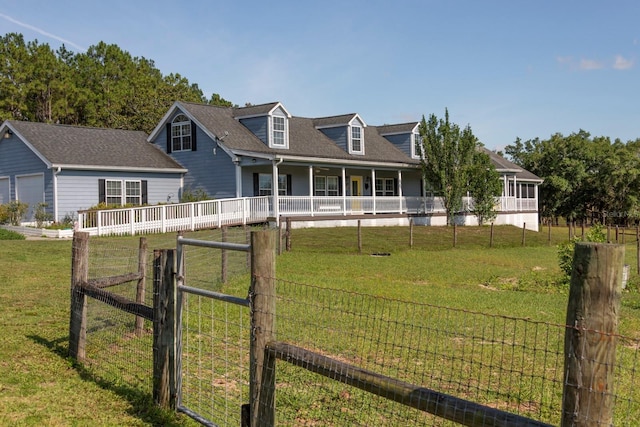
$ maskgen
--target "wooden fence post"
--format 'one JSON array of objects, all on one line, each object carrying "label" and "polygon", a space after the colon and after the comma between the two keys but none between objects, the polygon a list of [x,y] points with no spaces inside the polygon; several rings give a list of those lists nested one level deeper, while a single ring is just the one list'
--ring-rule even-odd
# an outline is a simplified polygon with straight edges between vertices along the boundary
[{"label": "wooden fence post", "polygon": [[289,216],[286,220],[286,250],[287,252],[291,251],[291,227],[292,221],[290,217]]},{"label": "wooden fence post", "polygon": [[616,336],[618,328],[618,314],[620,305],[625,247],[621,245],[578,242],[575,248],[566,321],[565,346],[565,365],[562,413],[562,427],[581,426],[612,425],[614,404],[613,385],[615,365]]},{"label": "wooden fence post", "polygon": [[177,307],[177,288],[175,280],[175,250],[154,250],[154,279],[153,283],[154,289],[153,366],[153,397],[155,403],[164,408],[176,409],[177,393],[176,344],[178,330],[176,313]]},{"label": "wooden fence post", "polygon": [[413,227],[414,225],[413,218],[409,218],[409,243],[411,250],[413,247]]},{"label": "wooden fence post", "polygon": [[637,263],[637,274],[639,274],[640,276],[640,229],[637,225],[636,228],[636,243]]},{"label": "wooden fence post", "polygon": [[87,311],[87,298],[82,289],[82,285],[88,281],[88,274],[89,242],[89,234],[85,232],[75,232],[73,236],[72,251],[71,294],[71,308],[69,332],[69,356],[78,361],[83,361],[86,355],[85,348],[86,341]]},{"label": "wooden fence post", "polygon": [[455,249],[457,242],[457,226],[455,222],[453,224],[453,246]]},{"label": "wooden fence post", "polygon": [[526,231],[526,222],[523,223],[522,233],[521,246],[525,246],[526,240],[525,241]]},{"label": "wooden fence post", "polygon": [[[227,283],[228,273],[228,253],[226,249],[221,249],[221,283]],[[221,238],[222,242],[228,242],[228,227],[224,225],[221,229]]]},{"label": "wooden fence post", "polygon": [[493,245],[494,235],[494,223],[492,222],[490,226],[490,245],[489,243],[490,249]]},{"label": "wooden fence post", "polygon": [[552,226],[551,221],[549,221],[548,226],[548,245],[552,244],[551,243],[551,232]]},{"label": "wooden fence post", "polygon": [[[147,241],[145,237],[141,237],[139,242],[138,265],[138,273],[140,276],[137,283],[136,294],[136,302],[140,304],[145,304],[146,290],[147,260]],[[136,336],[142,336],[144,331],[144,318],[140,316],[137,316],[135,322],[135,332]]]},{"label": "wooden fence post", "polygon": [[358,250],[359,254],[362,254],[362,238],[361,221],[362,220],[358,219],[357,224],[357,236]]},{"label": "wooden fence post", "polygon": [[251,322],[250,365],[250,400],[251,426],[273,426],[275,422],[275,358],[265,359],[265,349],[267,344],[275,339],[275,314],[276,306],[275,283],[276,267],[275,262],[276,242],[274,233],[270,231],[254,231],[251,237],[251,252],[252,262],[250,298]]}]

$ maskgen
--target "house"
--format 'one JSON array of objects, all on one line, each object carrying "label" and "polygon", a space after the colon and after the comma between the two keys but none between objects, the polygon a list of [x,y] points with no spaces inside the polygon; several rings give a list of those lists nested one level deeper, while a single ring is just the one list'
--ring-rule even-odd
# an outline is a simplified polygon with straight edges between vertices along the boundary
[{"label": "house", "polygon": [[17,121],[5,121],[0,128],[0,205],[16,199],[29,204],[29,211],[23,220],[31,223],[34,219],[34,209],[41,203],[46,203],[46,210],[56,222],[66,217],[77,218],[77,212],[101,203],[123,205],[138,205],[177,202],[183,185],[183,178],[187,170],[155,145],[148,143],[144,132],[71,126]]},{"label": "house", "polygon": [[[202,190],[215,199],[270,196],[270,208],[273,217],[302,215],[313,216],[333,214],[339,216],[384,213],[402,215],[414,214],[416,221],[434,225],[446,222],[440,204],[423,181],[420,163],[420,137],[417,122],[379,126],[368,125],[358,113],[316,118],[295,117],[279,102],[236,108],[181,102],[175,102],[149,136],[148,141],[162,149],[188,170],[184,180],[185,188]],[[498,224],[511,224],[534,229],[538,228],[537,187],[543,180],[492,152],[486,150],[503,180],[503,194],[500,199]],[[467,213],[460,216],[462,224],[473,224],[476,217]]]}]

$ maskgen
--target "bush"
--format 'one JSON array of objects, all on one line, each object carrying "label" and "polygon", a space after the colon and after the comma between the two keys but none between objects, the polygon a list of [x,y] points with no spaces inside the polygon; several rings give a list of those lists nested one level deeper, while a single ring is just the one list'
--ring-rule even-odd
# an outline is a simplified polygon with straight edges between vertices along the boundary
[{"label": "bush", "polygon": [[[570,280],[572,269],[574,252],[576,243],[581,241],[580,237],[575,237],[571,240],[558,245],[558,260],[560,269],[565,275],[567,282]],[[585,241],[590,242],[597,242],[599,243],[606,242],[606,235],[602,225],[594,225],[589,229],[585,235]]]},{"label": "bush", "polygon": [[14,200],[5,205],[6,209],[7,218],[4,222],[9,222],[10,224],[15,226],[19,226],[23,217],[28,210],[29,206],[28,204],[20,201]]},{"label": "bush", "polygon": [[38,204],[34,213],[34,217],[38,228],[42,228],[44,224],[49,222],[53,219],[53,215],[46,211],[48,204],[42,202]]},{"label": "bush", "polygon": [[185,188],[182,193],[180,200],[181,203],[187,203],[203,201],[207,200],[211,200],[211,199],[204,189],[200,188],[193,190],[190,188]]}]

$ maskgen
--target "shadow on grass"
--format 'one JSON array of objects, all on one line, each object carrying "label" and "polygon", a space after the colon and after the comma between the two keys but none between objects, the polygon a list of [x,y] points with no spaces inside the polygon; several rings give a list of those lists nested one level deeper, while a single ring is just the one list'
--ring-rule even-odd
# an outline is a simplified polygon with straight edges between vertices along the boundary
[{"label": "shadow on grass", "polygon": [[53,340],[49,340],[40,336],[34,335],[29,335],[26,337],[48,349],[53,353],[69,362],[73,368],[77,371],[81,379],[85,381],[90,381],[96,384],[101,388],[113,392],[122,398],[127,400],[131,404],[131,408],[127,413],[155,426],[182,426],[186,425],[185,419],[178,419],[178,415],[174,412],[169,410],[163,410],[154,403],[152,395],[130,384],[118,384],[115,382],[104,378],[98,375],[88,367],[72,359],[68,355],[68,337],[63,337]]}]

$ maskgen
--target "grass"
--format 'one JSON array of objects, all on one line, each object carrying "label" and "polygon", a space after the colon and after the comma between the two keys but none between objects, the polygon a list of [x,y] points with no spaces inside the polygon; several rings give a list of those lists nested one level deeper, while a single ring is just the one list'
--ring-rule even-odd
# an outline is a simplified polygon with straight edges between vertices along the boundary
[{"label": "grass", "polygon": [[[554,229],[550,246],[546,230],[540,233],[526,232],[526,247],[521,247],[521,230],[510,227],[496,227],[493,248],[488,248],[488,227],[459,227],[458,246],[452,249],[451,227],[415,227],[414,249],[409,249],[407,230],[391,228],[363,229],[363,255],[358,255],[356,229],[312,230],[294,230],[292,234],[292,251],[278,257],[278,278],[286,281],[326,287],[395,299],[482,312],[529,318],[544,322],[563,323],[567,297],[566,290],[555,282],[559,273],[554,245],[567,238],[566,228]],[[0,425],[194,425],[188,418],[156,410],[150,396],[127,384],[96,376],[94,372],[74,365],[68,358],[69,289],[71,242],[52,240],[16,241],[0,241],[0,302],[3,307],[0,317],[3,333],[0,357]],[[293,420],[314,419],[323,412],[323,405],[344,406],[349,400],[344,393],[355,393],[323,383],[317,386],[328,390],[325,396],[300,392],[279,394],[294,406],[306,408],[306,412],[291,413]],[[640,330],[640,299],[636,290],[623,294],[620,328],[622,334],[637,338]],[[175,247],[175,235],[148,236],[150,248]],[[95,239],[113,245],[137,247],[138,237]],[[298,370],[283,367],[291,376],[284,388],[310,380]],[[230,293],[246,297],[247,277],[224,288]],[[627,245],[627,263],[636,266],[635,242]],[[362,415],[352,413],[353,423],[363,422]],[[368,256],[375,252],[390,253],[385,257]],[[630,288],[636,289],[637,277],[634,273]],[[343,331],[334,338],[346,339]]]}]

